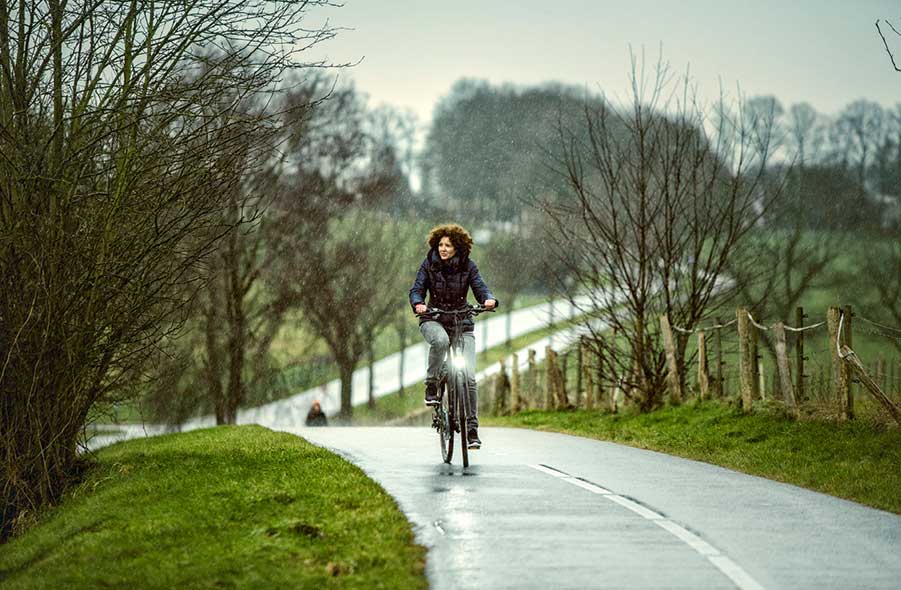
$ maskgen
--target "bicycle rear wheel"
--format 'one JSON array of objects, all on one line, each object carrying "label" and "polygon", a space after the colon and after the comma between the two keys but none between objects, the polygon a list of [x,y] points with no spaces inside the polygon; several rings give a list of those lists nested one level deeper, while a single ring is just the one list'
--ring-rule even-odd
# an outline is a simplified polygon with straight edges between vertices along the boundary
[{"label": "bicycle rear wheel", "polygon": [[435,409],[439,442],[441,448],[442,458],[445,463],[451,463],[453,455],[454,431],[452,413],[452,404],[450,391],[448,387],[448,391],[440,392],[440,403]]}]

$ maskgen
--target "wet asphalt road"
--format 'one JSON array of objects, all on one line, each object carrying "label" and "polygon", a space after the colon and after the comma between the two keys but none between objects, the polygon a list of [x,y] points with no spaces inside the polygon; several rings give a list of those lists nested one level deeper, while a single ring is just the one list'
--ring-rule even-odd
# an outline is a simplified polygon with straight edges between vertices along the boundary
[{"label": "wet asphalt road", "polygon": [[557,434],[511,429],[482,428],[483,448],[471,453],[471,466],[464,470],[458,455],[453,465],[441,464],[436,433],[427,427],[398,428],[336,428],[288,430],[342,454],[381,484],[396,500],[414,526],[418,541],[429,548],[427,571],[431,589],[478,588],[755,589],[901,589],[901,516],[794,487],[700,463],[619,445]]}]

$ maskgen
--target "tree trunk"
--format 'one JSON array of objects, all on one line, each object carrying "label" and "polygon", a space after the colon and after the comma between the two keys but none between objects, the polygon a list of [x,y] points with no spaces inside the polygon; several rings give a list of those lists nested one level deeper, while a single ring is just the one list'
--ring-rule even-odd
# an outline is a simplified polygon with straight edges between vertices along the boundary
[{"label": "tree trunk", "polygon": [[372,409],[376,405],[374,389],[375,389],[374,368],[375,359],[374,356],[374,338],[370,336],[368,340],[367,352],[368,364],[368,407]]},{"label": "tree trunk", "polygon": [[400,347],[399,370],[399,396],[403,397],[405,392],[404,387],[405,351],[407,344],[407,328],[406,321],[398,325],[398,332]]},{"label": "tree trunk", "polygon": [[214,292],[208,291],[210,297],[209,306],[205,311],[205,340],[207,360],[205,370],[205,377],[207,388],[208,399],[213,402],[217,426],[226,423],[226,415],[221,370],[222,366],[217,335],[218,318],[215,303],[212,299]]},{"label": "tree trunk", "polygon": [[238,232],[232,232],[228,239],[226,264],[225,273],[226,297],[228,297],[227,316],[229,327],[228,349],[229,361],[229,377],[227,389],[226,418],[226,424],[236,424],[237,410],[244,398],[244,387],[243,374],[246,349],[246,322],[244,304],[244,293],[240,271],[241,244],[238,243]]},{"label": "tree trunk", "polygon": [[352,418],[353,413],[352,398],[352,391],[354,367],[354,363],[346,359],[338,360],[341,385],[341,406],[339,418],[342,422],[349,423]]},{"label": "tree trunk", "polygon": [[245,358],[245,340],[243,310],[240,306],[241,311],[236,315],[229,340],[229,377],[227,394],[226,415],[226,424],[236,424],[237,411],[244,398],[244,391],[243,370]]},{"label": "tree trunk", "polygon": [[514,296],[510,296],[505,304],[508,310],[506,314],[505,321],[505,345],[508,347],[512,344],[512,311],[515,298]]}]

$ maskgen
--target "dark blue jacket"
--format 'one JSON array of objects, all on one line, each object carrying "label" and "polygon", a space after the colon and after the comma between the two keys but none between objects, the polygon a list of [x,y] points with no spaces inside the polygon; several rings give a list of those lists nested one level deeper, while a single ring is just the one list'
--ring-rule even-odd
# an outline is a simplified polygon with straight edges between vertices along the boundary
[{"label": "dark blue jacket", "polygon": [[[430,296],[428,306],[443,309],[459,309],[467,305],[466,298],[470,287],[479,305],[486,300],[495,298],[481,277],[476,263],[468,258],[468,253],[458,253],[447,262],[442,261],[436,249],[432,249],[421,265],[409,294],[410,303],[412,307],[425,302],[426,293]],[[452,318],[439,317],[439,321],[449,330],[453,325]],[[464,331],[469,332],[473,331],[474,325],[472,319],[468,318],[464,323]],[[420,323],[433,318],[420,318]]]}]

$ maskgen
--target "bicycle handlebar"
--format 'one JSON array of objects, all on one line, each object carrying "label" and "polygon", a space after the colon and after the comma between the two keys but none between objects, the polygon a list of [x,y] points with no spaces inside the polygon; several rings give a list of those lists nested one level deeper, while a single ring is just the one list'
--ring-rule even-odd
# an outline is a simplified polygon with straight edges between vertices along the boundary
[{"label": "bicycle handlebar", "polygon": [[414,314],[419,317],[444,314],[449,315],[477,315],[484,312],[495,312],[497,309],[489,309],[482,306],[469,306],[456,310],[444,310],[436,308],[428,308],[427,311],[420,314]]}]

